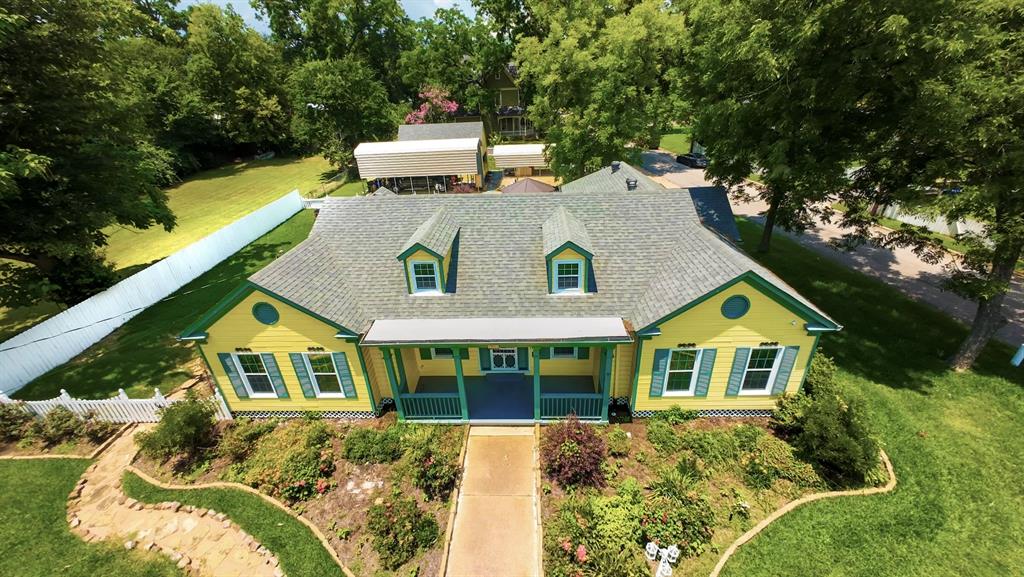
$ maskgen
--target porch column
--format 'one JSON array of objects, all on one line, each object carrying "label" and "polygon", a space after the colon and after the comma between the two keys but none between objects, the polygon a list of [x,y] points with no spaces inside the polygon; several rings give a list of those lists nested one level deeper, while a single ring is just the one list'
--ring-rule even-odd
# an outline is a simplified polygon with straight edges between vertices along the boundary
[{"label": "porch column", "polygon": [[463,349],[453,348],[453,358],[459,394],[460,408],[463,421],[469,419],[467,398],[463,373],[462,358],[461,353]]},{"label": "porch column", "polygon": [[541,418],[541,398],[540,347],[532,347],[533,363],[533,382],[534,420],[538,422]]},{"label": "porch column", "polygon": [[393,399],[395,403],[399,419],[404,421],[405,417],[404,411],[401,399],[399,386],[397,381],[393,364],[392,354],[390,348],[383,347],[381,350],[384,357],[384,363],[389,382],[393,395]]},{"label": "porch column", "polygon": [[601,372],[600,376],[602,393],[602,421],[608,421],[608,410],[610,397],[611,377],[612,359],[614,347],[602,347],[601,352]]}]

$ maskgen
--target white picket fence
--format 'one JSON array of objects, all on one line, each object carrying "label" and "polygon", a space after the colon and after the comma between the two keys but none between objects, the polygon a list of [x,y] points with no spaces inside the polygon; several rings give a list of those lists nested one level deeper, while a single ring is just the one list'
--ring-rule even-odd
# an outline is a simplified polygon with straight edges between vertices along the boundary
[{"label": "white picket fence", "polygon": [[[298,191],[293,191],[114,285],[108,289],[38,324],[0,344],[0,392],[12,394],[33,379],[71,359],[145,309],[166,297],[283,222],[304,207]],[[205,311],[190,311],[189,314],[198,315]]]},{"label": "white picket fence", "polygon": [[[72,397],[62,388],[60,396],[52,399],[39,401],[14,401],[4,393],[0,393],[0,404],[15,404],[21,406],[26,411],[41,417],[58,407],[63,407],[80,416],[118,423],[158,422],[160,418],[159,410],[179,401],[165,398],[157,388],[153,397],[144,399],[129,398],[122,389],[117,397],[106,399],[77,399]],[[215,391],[214,398],[209,400],[215,411],[216,420],[232,420],[232,415],[219,391]]]},{"label": "white picket fence", "polygon": [[882,213],[886,217],[917,226],[922,226],[934,232],[954,237],[967,232],[971,232],[980,236],[984,236],[984,225],[977,221],[972,220],[958,221],[948,221],[940,217],[917,214],[904,208],[897,204],[885,206]]}]

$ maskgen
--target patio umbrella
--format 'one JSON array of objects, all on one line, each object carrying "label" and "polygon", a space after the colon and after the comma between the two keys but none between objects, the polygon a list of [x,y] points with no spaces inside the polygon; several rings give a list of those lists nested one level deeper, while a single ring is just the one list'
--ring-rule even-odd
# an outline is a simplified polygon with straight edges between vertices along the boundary
[{"label": "patio umbrella", "polygon": [[533,192],[554,192],[556,188],[546,183],[529,178],[524,178],[503,188],[501,192],[508,193]]}]

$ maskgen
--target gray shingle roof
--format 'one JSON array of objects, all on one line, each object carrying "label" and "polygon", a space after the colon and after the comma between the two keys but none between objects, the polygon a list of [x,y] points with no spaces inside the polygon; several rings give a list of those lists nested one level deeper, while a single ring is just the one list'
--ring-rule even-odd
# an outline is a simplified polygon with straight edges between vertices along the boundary
[{"label": "gray shingle roof", "polygon": [[546,256],[566,243],[571,242],[580,248],[593,254],[593,245],[589,234],[584,224],[563,206],[558,206],[544,222],[542,226],[543,244],[544,255]]},{"label": "gray shingle roof", "polygon": [[440,206],[417,228],[402,247],[399,253],[403,253],[417,244],[426,248],[438,255],[443,256],[447,254],[458,231],[459,227],[452,216],[452,212],[445,206]]},{"label": "gray shingle roof", "polygon": [[484,131],[483,122],[449,122],[443,123],[399,125],[397,141],[471,138],[481,138]]},{"label": "gray shingle roof", "polygon": [[625,162],[619,162],[618,168],[614,170],[611,165],[572,181],[562,184],[559,189],[566,192],[578,192],[587,191],[591,192],[618,191],[627,191],[627,179],[637,179],[637,190],[660,190],[664,188],[641,171]]},{"label": "gray shingle roof", "polygon": [[[652,191],[479,195],[422,195],[326,199],[308,239],[251,277],[251,281],[349,329],[364,333],[374,319],[614,316],[629,320],[636,329],[643,328],[744,273],[752,272],[824,316],[776,276],[702,225],[690,194],[685,188]],[[455,293],[428,297],[408,295],[404,268],[394,259],[418,229],[441,209],[460,229]],[[592,233],[593,267],[597,292],[575,296],[548,294],[542,226],[560,208],[572,214]]]}]

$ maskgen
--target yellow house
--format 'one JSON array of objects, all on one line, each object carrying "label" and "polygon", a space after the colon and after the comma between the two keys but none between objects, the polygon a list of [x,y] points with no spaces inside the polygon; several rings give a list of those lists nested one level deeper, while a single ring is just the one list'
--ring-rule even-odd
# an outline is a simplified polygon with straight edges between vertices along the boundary
[{"label": "yellow house", "polygon": [[574,413],[584,419],[607,421],[609,409],[643,415],[677,405],[711,415],[757,415],[770,413],[781,394],[799,390],[821,334],[841,329],[836,322],[731,243],[736,231],[723,191],[638,189],[543,194],[379,196],[327,199],[308,239],[260,271],[185,331],[180,338],[196,341],[224,398],[235,415],[290,416],[312,411],[338,417],[373,417],[393,407],[402,420],[497,422],[546,421]]}]

